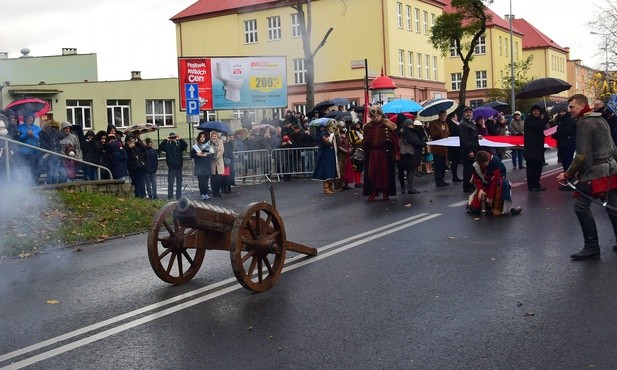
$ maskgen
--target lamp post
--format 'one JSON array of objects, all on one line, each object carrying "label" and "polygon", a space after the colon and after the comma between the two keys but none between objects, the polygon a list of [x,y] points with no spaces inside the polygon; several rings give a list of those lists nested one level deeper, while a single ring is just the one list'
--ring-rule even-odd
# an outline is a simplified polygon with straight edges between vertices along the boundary
[{"label": "lamp post", "polygon": [[515,92],[515,85],[514,64],[514,60],[513,37],[513,20],[514,16],[512,13],[512,0],[510,0],[510,11],[508,17],[509,21],[510,43],[510,56],[511,88],[511,112],[512,114],[516,111]]},{"label": "lamp post", "polygon": [[610,36],[610,34],[606,33],[600,33],[592,31],[591,30],[590,34],[604,37],[605,45],[604,49],[605,53],[605,67],[604,69],[605,73],[604,78],[608,85],[608,62],[609,64],[608,57],[608,36]]}]

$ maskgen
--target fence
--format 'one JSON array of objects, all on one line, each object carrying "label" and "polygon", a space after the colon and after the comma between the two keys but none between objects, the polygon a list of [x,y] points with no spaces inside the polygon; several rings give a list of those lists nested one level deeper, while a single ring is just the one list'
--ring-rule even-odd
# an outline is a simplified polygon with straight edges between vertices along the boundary
[{"label": "fence", "polygon": [[[247,180],[255,182],[264,180],[270,182],[273,178],[277,181],[281,181],[281,177],[286,178],[293,176],[297,176],[310,177],[314,171],[317,151],[318,147],[309,147],[305,148],[278,148],[271,151],[265,149],[261,150],[238,151],[234,152],[234,170],[236,182],[241,182],[246,183]],[[196,176],[193,175],[194,164],[192,160],[185,160],[185,164],[183,168],[183,191],[187,190],[192,191],[198,189]],[[167,189],[167,171],[166,166],[162,165],[160,170],[158,171],[157,182],[159,189]],[[159,159],[163,163],[165,159]]]}]

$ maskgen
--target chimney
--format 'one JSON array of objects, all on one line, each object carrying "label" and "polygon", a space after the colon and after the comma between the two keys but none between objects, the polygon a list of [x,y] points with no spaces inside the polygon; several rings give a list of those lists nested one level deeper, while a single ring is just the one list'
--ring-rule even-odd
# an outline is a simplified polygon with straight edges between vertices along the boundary
[{"label": "chimney", "polygon": [[77,49],[75,48],[62,48],[62,54],[63,56],[72,55],[76,55],[77,53]]},{"label": "chimney", "polygon": [[8,59],[8,52],[0,52],[0,60],[7,59]]},{"label": "chimney", "polygon": [[131,71],[131,80],[141,80],[141,71]]}]

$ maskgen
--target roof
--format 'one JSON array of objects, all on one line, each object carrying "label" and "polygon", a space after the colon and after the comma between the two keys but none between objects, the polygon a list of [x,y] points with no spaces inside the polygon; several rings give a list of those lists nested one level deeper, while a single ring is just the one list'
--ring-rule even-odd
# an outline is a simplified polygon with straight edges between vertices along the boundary
[{"label": "roof", "polygon": [[522,18],[520,19],[514,19],[512,24],[516,25],[517,29],[522,30],[525,35],[522,42],[522,48],[525,49],[548,48],[553,48],[566,53],[569,51],[567,49],[559,45],[528,22]]},{"label": "roof", "polygon": [[[487,28],[496,27],[503,29],[509,32],[510,27],[509,21],[507,21],[498,15],[487,6],[485,14],[491,19],[487,21],[486,26]],[[445,6],[443,10],[444,12],[453,13],[454,10],[451,4],[451,0],[443,0]],[[513,24],[512,31],[520,36],[524,36],[524,32],[522,32],[516,28],[514,22]]]},{"label": "roof", "polygon": [[235,9],[254,6],[259,8],[259,6],[277,3],[281,3],[281,0],[199,0],[181,12],[172,17],[171,20],[175,22],[188,18],[193,18],[202,16],[213,13],[228,12],[234,11]]}]

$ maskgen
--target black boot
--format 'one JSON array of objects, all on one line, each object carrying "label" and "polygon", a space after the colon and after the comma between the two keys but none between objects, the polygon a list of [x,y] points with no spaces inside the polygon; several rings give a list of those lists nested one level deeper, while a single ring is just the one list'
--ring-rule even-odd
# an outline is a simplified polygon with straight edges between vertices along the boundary
[{"label": "black boot", "polygon": [[600,252],[598,236],[595,221],[591,213],[585,212],[575,212],[580,223],[584,239],[584,248],[580,251],[570,256],[573,260],[581,260],[598,259],[600,256]]}]

